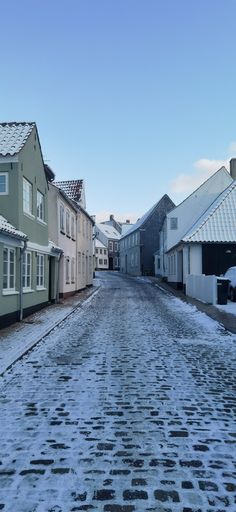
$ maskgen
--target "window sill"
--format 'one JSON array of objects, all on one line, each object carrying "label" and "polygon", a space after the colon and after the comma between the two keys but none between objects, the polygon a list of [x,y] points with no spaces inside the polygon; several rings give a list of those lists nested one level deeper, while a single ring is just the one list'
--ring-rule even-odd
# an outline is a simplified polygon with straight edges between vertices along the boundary
[{"label": "window sill", "polygon": [[38,223],[43,225],[46,226],[47,226],[47,223],[43,220],[37,217],[37,221]]},{"label": "window sill", "polygon": [[35,216],[29,212],[23,211],[24,215],[32,220],[36,219],[35,218]]},{"label": "window sill", "polygon": [[31,293],[35,291],[36,290],[34,290],[30,288],[26,288],[24,289],[23,287],[23,294]]},{"label": "window sill", "polygon": [[41,288],[41,286],[37,286],[36,289],[36,291],[44,291],[48,289],[42,286]]},{"label": "window sill", "polygon": [[2,291],[2,295],[18,295],[19,293],[18,291],[11,289],[3,289]]}]

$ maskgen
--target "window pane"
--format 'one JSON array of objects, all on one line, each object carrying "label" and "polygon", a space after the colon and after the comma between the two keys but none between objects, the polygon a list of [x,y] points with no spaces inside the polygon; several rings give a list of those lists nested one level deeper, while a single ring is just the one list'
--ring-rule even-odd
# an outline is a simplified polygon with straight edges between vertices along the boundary
[{"label": "window pane", "polygon": [[0,193],[5,193],[6,191],[6,175],[1,175],[0,173]]}]

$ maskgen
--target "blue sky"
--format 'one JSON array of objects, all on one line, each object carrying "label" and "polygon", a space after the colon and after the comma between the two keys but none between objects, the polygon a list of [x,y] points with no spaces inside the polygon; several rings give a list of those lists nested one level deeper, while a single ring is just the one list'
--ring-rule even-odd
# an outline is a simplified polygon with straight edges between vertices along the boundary
[{"label": "blue sky", "polygon": [[0,44],[1,48],[0,112],[2,121],[36,121],[45,160],[52,167],[58,180],[84,178],[86,185],[87,208],[90,213],[105,217],[110,213],[133,219],[139,217],[166,192],[177,203],[232,156],[236,156],[235,73],[236,41],[235,34],[236,0],[13,0],[0,0],[1,14]]}]

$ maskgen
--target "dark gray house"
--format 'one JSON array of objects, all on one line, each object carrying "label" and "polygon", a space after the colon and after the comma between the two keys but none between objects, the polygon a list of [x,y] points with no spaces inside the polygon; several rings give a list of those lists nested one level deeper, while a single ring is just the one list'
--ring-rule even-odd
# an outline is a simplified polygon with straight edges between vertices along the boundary
[{"label": "dark gray house", "polygon": [[163,223],[166,214],[175,207],[175,205],[166,193],[158,202],[123,235],[120,241],[120,272],[127,274],[138,276],[141,275],[155,275],[154,266],[154,254],[159,248],[159,231]]}]

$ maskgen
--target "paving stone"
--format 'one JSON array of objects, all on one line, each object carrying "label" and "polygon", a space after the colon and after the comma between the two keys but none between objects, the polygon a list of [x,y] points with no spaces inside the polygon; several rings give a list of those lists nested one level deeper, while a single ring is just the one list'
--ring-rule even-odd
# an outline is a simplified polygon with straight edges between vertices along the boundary
[{"label": "paving stone", "polygon": [[146,491],[142,490],[126,490],[123,492],[123,496],[124,500],[147,500],[148,498],[148,494]]},{"label": "paving stone", "polygon": [[156,490],[154,491],[154,495],[155,499],[162,502],[166,502],[171,501],[175,503],[181,502],[180,501],[180,500],[178,492],[174,491],[168,491],[160,489],[161,490]]}]

